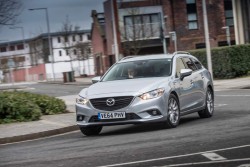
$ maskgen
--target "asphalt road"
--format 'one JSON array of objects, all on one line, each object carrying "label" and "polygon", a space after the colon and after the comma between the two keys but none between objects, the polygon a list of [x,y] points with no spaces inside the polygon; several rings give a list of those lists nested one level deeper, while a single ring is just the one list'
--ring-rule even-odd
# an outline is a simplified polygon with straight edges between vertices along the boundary
[{"label": "asphalt road", "polygon": [[[84,136],[78,131],[52,137],[12,144],[4,145],[0,146],[0,166],[9,166],[13,167],[26,166],[24,167],[61,166],[69,167],[76,166],[81,166],[85,167],[92,166],[160,166],[195,166],[216,167],[220,166],[225,167],[250,167],[250,89],[240,90],[217,91],[215,99],[216,104],[214,117],[206,119],[200,119],[196,113],[183,117],[179,126],[173,129],[162,129],[159,124],[137,125],[129,125],[105,127],[99,136],[91,137]],[[59,87],[63,90],[74,93],[79,88],[73,88]],[[59,96],[52,91],[48,91],[52,94]]]},{"label": "asphalt road", "polygon": [[28,88],[23,90],[26,91],[27,91],[40,94],[45,94],[51,96],[57,97],[62,96],[75,95],[79,93],[83,88],[88,87],[85,85],[75,85],[57,84],[39,83],[35,83],[37,84],[24,85],[22,85],[27,87]]}]

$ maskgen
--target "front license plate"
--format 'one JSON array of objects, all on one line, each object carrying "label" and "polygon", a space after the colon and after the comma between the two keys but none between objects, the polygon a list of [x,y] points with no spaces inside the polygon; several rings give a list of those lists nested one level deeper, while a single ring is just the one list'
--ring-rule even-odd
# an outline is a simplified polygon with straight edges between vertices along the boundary
[{"label": "front license plate", "polygon": [[126,118],[125,112],[112,112],[108,113],[98,113],[98,118],[99,120],[104,119],[115,119]]}]

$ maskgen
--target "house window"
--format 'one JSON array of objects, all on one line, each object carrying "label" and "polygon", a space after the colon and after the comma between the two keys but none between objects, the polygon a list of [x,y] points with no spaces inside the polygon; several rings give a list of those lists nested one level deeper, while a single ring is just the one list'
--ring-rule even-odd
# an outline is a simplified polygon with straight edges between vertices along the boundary
[{"label": "house window", "polygon": [[74,42],[75,40],[75,36],[73,34],[72,39]]},{"label": "house window", "polygon": [[60,49],[59,52],[59,56],[62,56],[62,53]]},{"label": "house window", "polygon": [[91,37],[88,33],[87,38],[89,40],[91,40]]},{"label": "house window", "polygon": [[6,52],[7,50],[7,48],[5,47],[1,47],[0,50],[2,52]]},{"label": "house window", "polygon": [[13,46],[10,46],[10,51],[14,51],[15,50],[15,46],[11,45]]},{"label": "house window", "polygon": [[75,56],[76,54],[77,56],[77,50],[75,49],[73,51]]},{"label": "house window", "polygon": [[64,38],[64,42],[68,42],[68,37],[66,35]]},{"label": "house window", "polygon": [[79,35],[80,39],[80,41],[83,41],[83,39],[82,35]]},{"label": "house window", "polygon": [[58,43],[61,43],[61,38],[60,37],[56,38],[58,39]]},{"label": "house window", "polygon": [[190,30],[194,29],[198,29],[198,22],[197,13],[196,4],[196,0],[186,0],[187,8],[187,15],[188,23],[188,27]]},{"label": "house window", "polygon": [[24,45],[23,44],[19,44],[18,46],[17,44],[17,50],[23,50],[24,49]]},{"label": "house window", "polygon": [[66,50],[66,55],[69,55],[69,50]]},{"label": "house window", "polygon": [[224,4],[225,16],[226,26],[232,26],[234,25],[233,16],[232,4],[232,0],[224,0]]},{"label": "house window", "polygon": [[129,16],[124,16],[125,32],[125,40],[136,40],[144,38],[156,37],[160,37],[160,16],[159,12],[154,14],[135,15]]},{"label": "house window", "polygon": [[196,49],[199,49],[206,48],[206,44],[204,43],[197,43],[196,45]]}]

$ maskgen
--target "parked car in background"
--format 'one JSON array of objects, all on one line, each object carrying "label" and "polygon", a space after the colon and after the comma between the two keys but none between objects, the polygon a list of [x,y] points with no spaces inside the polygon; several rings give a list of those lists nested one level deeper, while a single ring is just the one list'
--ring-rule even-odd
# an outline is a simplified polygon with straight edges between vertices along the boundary
[{"label": "parked car in background", "polygon": [[157,122],[163,122],[166,127],[171,128],[178,126],[181,116],[195,112],[197,112],[201,118],[207,118],[212,116],[214,111],[214,91],[212,78],[208,70],[200,63],[198,59],[186,52],[176,52],[172,54],[138,56],[133,56],[125,57],[110,68],[103,76],[92,79],[96,83],[87,88],[83,89],[80,93],[76,101],[76,115],[77,123],[82,133],[86,135],[96,135],[100,133],[103,126],[111,125],[130,124]]}]

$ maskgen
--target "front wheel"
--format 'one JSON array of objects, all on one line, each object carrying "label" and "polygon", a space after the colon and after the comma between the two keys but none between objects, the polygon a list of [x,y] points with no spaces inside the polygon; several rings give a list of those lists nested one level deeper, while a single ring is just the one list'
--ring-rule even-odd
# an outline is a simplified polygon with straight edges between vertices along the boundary
[{"label": "front wheel", "polygon": [[173,94],[170,94],[168,102],[167,121],[165,122],[165,126],[168,128],[174,128],[178,126],[179,125],[180,117],[180,112],[179,105],[177,97]]},{"label": "front wheel", "polygon": [[91,126],[89,127],[79,127],[82,133],[87,136],[92,136],[97,135],[101,132],[102,128],[102,126]]},{"label": "front wheel", "polygon": [[199,116],[201,117],[199,118],[207,118],[212,117],[212,116],[214,112],[214,102],[213,93],[211,89],[212,88],[207,88],[206,99],[206,105],[205,109],[198,112]]}]

